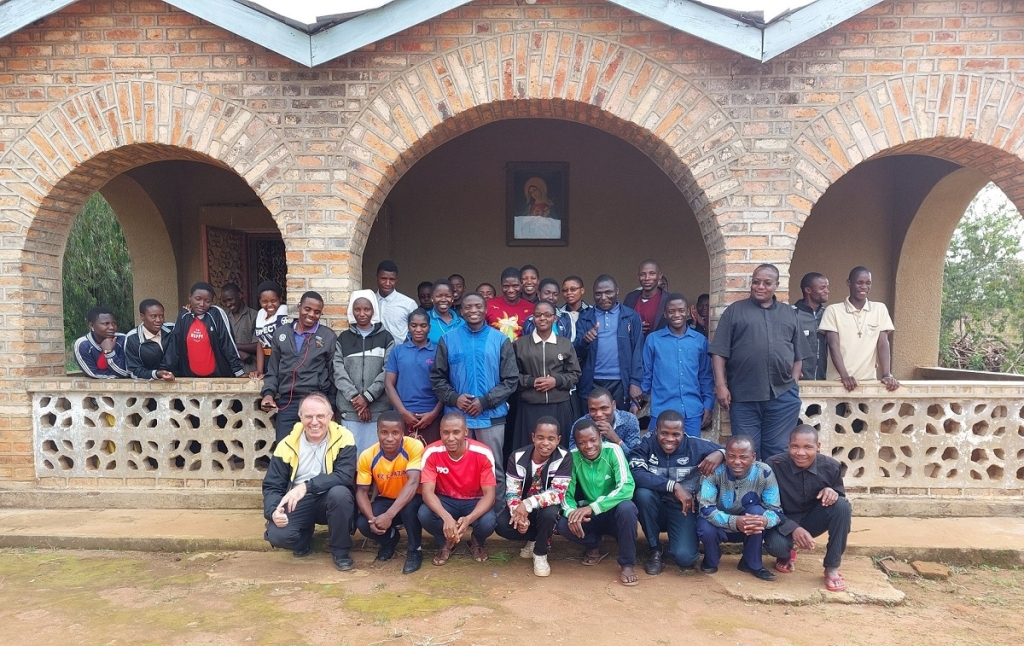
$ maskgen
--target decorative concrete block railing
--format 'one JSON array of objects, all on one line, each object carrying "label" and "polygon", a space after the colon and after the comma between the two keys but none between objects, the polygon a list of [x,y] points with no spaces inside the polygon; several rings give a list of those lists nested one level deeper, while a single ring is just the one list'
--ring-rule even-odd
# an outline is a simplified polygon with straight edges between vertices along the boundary
[{"label": "decorative concrete block railing", "polygon": [[244,379],[185,379],[171,383],[121,380],[100,381],[80,378],[30,380],[27,388],[32,398],[36,474],[42,484],[63,486],[148,487],[259,487],[268,463],[275,433],[272,418],[258,408],[260,382]]},{"label": "decorative concrete block railing", "polygon": [[845,485],[853,492],[918,495],[1024,496],[1024,382],[910,381],[891,394],[881,385],[862,386],[850,394],[837,383],[816,382],[802,384],[803,420],[819,429],[822,449],[846,465]]},{"label": "decorative concrete block railing", "polygon": [[[40,484],[67,487],[157,487],[256,488],[261,484],[274,434],[272,418],[258,409],[260,383],[242,379],[190,380],[162,383],[65,378],[32,380],[27,384],[33,403],[35,465]],[[801,384],[805,421],[820,428],[823,450],[846,464],[846,485],[852,492],[952,496],[975,495],[1024,496],[1024,383],[929,381],[907,382],[892,395],[879,385],[863,386],[849,394],[837,383],[815,382]]]}]

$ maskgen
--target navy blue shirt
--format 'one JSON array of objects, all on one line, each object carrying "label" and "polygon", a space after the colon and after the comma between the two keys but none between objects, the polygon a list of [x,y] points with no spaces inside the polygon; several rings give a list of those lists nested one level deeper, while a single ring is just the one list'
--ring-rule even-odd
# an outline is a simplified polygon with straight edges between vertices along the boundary
[{"label": "navy blue shirt", "polygon": [[431,387],[430,376],[437,348],[436,344],[429,342],[422,349],[409,340],[401,344],[394,346],[386,362],[385,371],[396,375],[396,390],[401,401],[407,410],[413,413],[424,413],[432,411],[439,402]]}]

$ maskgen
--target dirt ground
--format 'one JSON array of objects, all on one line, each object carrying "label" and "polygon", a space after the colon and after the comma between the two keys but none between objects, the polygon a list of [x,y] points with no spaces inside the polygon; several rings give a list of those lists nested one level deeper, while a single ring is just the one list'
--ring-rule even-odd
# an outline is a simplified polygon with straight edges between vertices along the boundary
[{"label": "dirt ground", "polygon": [[80,551],[0,550],[0,644],[195,644],[436,645],[445,644],[654,644],[658,645],[721,644],[865,644],[1022,644],[1020,610],[1024,602],[1024,571],[991,568],[955,569],[950,581],[894,580],[894,585],[907,594],[905,604],[892,606],[823,604],[791,605],[745,602],[729,596],[715,577],[669,569],[659,577],[648,577],[638,568],[642,584],[631,589],[619,585],[613,557],[593,569],[582,567],[572,546],[558,544],[551,558],[553,575],[545,580],[533,577],[531,564],[502,542],[490,562],[480,565],[460,553],[441,569],[428,563],[415,575],[401,576],[402,556],[385,565],[371,565],[376,552],[367,547],[354,553],[358,570],[338,574],[324,552],[300,561],[282,550],[269,553],[234,552],[187,554]]}]

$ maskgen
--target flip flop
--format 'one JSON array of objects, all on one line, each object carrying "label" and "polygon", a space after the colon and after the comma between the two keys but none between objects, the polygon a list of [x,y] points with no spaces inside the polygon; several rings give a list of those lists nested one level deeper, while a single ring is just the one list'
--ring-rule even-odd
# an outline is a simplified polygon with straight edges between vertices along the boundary
[{"label": "flip flop", "polygon": [[624,586],[630,587],[638,585],[639,581],[637,576],[635,572],[631,575],[627,575],[620,572],[620,583]]},{"label": "flip flop", "polygon": [[432,564],[436,566],[442,566],[448,562],[451,557],[455,545],[447,544],[439,549],[432,560]]},{"label": "flip flop", "polygon": [[790,561],[786,563],[782,563],[777,560],[774,565],[774,569],[779,572],[784,574],[788,574],[794,572],[794,563]]},{"label": "flip flop", "polygon": [[832,577],[826,576],[825,579],[825,586],[828,591],[833,592],[841,592],[846,590],[846,584],[843,575],[838,573]]},{"label": "flip flop", "polygon": [[596,556],[591,556],[584,553],[581,563],[585,566],[596,566],[608,556],[610,552],[601,552]]}]

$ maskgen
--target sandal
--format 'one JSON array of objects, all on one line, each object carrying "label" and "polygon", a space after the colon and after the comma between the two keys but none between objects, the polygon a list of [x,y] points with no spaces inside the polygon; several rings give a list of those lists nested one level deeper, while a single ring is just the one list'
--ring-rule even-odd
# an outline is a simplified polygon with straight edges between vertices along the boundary
[{"label": "sandal", "polygon": [[779,572],[785,574],[792,573],[795,569],[795,565],[797,557],[797,551],[791,549],[788,562],[783,563],[777,559],[774,565],[774,569]]},{"label": "sandal", "polygon": [[833,592],[841,592],[846,590],[846,584],[843,575],[838,573],[833,576],[825,576],[825,586],[828,591]]},{"label": "sandal", "polygon": [[635,572],[631,574],[620,573],[620,583],[624,586],[630,587],[638,585],[639,581],[637,576]]},{"label": "sandal", "polygon": [[605,559],[609,554],[608,552],[601,552],[597,555],[590,555],[585,552],[583,556],[581,561],[582,565],[587,566],[595,566]]},{"label": "sandal", "polygon": [[490,558],[483,545],[477,544],[474,541],[470,546],[471,553],[474,560],[479,563],[485,562]]},{"label": "sandal", "polygon": [[451,556],[455,546],[447,542],[443,547],[439,548],[432,560],[432,564],[436,566],[442,566],[447,563]]}]

